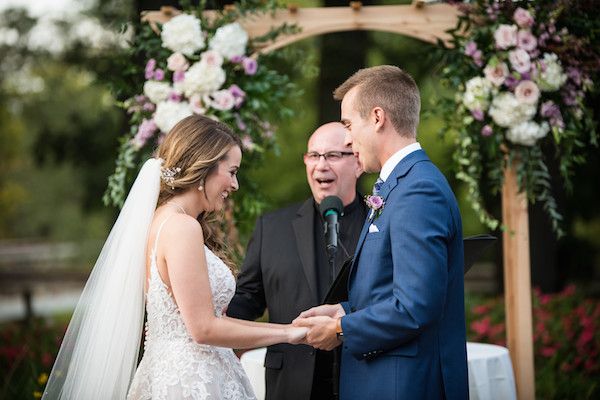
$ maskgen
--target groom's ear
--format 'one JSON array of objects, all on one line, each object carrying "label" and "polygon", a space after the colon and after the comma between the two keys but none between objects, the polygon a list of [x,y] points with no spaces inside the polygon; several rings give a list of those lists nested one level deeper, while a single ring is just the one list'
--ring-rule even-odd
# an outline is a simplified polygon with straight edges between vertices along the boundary
[{"label": "groom's ear", "polygon": [[385,111],[380,107],[374,107],[372,111],[372,115],[373,121],[375,124],[377,130],[378,130],[382,129],[385,123],[386,115],[385,116]]}]

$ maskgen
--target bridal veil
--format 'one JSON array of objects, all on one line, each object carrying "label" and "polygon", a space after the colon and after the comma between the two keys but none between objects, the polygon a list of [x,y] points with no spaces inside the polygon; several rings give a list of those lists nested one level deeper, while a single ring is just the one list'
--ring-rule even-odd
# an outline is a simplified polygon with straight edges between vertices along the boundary
[{"label": "bridal veil", "polygon": [[160,159],[148,159],[141,169],[92,271],[77,305],[66,333],[43,395],[43,399],[125,399],[137,363],[144,316],[144,291],[147,237],[159,195],[161,164]]}]

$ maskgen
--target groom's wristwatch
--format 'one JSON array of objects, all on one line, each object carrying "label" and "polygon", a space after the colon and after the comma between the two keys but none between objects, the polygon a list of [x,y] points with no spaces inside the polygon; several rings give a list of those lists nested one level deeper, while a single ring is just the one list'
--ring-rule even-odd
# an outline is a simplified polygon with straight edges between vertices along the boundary
[{"label": "groom's wristwatch", "polygon": [[336,324],[336,337],[339,341],[343,341],[344,337],[344,336],[341,324],[341,318],[338,318]]}]

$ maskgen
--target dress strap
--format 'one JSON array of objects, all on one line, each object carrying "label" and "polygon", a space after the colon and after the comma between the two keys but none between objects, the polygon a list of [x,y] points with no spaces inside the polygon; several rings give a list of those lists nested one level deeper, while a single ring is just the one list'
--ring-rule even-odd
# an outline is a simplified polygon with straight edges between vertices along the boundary
[{"label": "dress strap", "polygon": [[161,223],[159,227],[156,235],[154,244],[153,249],[153,253],[156,254],[157,247],[160,234],[165,224],[171,216],[175,214],[171,214],[171,215],[167,216]]}]

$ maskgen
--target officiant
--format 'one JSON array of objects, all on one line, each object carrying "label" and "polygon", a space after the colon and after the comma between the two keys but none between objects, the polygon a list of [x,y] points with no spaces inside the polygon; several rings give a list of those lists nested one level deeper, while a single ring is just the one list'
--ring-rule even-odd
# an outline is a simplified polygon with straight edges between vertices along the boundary
[{"label": "officiant", "polygon": [[[352,257],[367,211],[362,196],[357,193],[356,184],[362,170],[356,157],[344,142],[346,133],[343,124],[333,121],[321,126],[310,136],[304,158],[308,183],[313,196],[303,202],[265,214],[257,220],[237,282],[236,293],[227,310],[227,314],[232,317],[253,320],[261,317],[266,309],[271,323],[289,323],[303,311],[322,303],[332,282],[332,273],[326,249],[323,218],[319,210],[319,204],[328,196],[338,196],[343,203],[343,212],[339,219],[339,239],[334,265],[338,270],[347,259]],[[328,399],[333,398],[333,353],[314,349],[305,345],[294,346],[283,344],[268,347],[265,360],[266,400],[287,399],[291,400]]]}]

